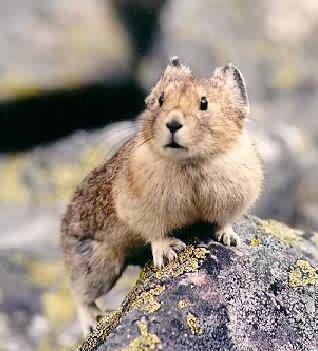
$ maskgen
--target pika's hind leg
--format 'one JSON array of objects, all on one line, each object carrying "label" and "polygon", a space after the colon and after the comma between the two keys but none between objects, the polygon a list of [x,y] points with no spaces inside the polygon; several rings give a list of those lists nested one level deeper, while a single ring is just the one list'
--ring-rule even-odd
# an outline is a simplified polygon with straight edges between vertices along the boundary
[{"label": "pika's hind leg", "polygon": [[95,328],[98,321],[101,317],[102,317],[103,313],[97,306],[95,302],[89,305],[78,303],[77,306],[78,317],[81,325],[82,331],[85,338],[94,328]]},{"label": "pika's hind leg", "polygon": [[103,316],[104,312],[97,307],[95,300],[99,297],[107,293],[113,286],[122,273],[125,267],[125,254],[119,245],[114,246],[115,241],[111,240],[98,241],[90,238],[78,239],[73,237],[73,243],[69,245],[65,253],[66,264],[70,271],[71,275],[71,289],[77,303],[78,313],[83,330],[84,335],[87,335],[91,329],[94,329],[100,316]]}]

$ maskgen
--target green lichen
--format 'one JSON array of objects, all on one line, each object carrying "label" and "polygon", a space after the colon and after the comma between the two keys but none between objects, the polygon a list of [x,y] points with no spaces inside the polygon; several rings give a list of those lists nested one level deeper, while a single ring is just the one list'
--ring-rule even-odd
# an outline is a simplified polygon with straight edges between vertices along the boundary
[{"label": "green lichen", "polygon": [[190,328],[191,334],[196,335],[202,335],[203,333],[203,328],[201,327],[199,319],[191,313],[188,313],[186,317],[186,322],[189,328]]},{"label": "green lichen", "polygon": [[318,281],[318,277],[317,270],[313,267],[312,267],[308,261],[302,259],[298,259],[300,260],[297,260],[294,266],[290,267],[289,273],[288,276],[288,286],[291,287],[302,287],[310,285],[315,285]]},{"label": "green lichen", "polygon": [[118,310],[107,314],[98,322],[97,326],[93,332],[89,334],[89,335],[82,345],[78,346],[75,351],[90,351],[94,350],[102,344],[116,327],[120,321],[122,317],[122,310]]},{"label": "green lichen", "polygon": [[262,229],[268,234],[273,235],[279,239],[280,240],[290,243],[295,243],[301,239],[302,231],[296,230],[289,227],[285,224],[275,220],[269,219],[271,220],[259,220]]},{"label": "green lichen", "polygon": [[163,268],[155,272],[155,277],[160,279],[172,277],[177,277],[187,272],[197,272],[200,265],[200,261],[204,259],[209,252],[209,250],[202,248],[196,248],[192,245],[188,245],[185,250],[181,252],[175,260],[171,261]]},{"label": "green lichen", "polygon": [[182,309],[188,306],[189,304],[187,300],[185,299],[180,299],[178,303],[178,307],[181,309]]},{"label": "green lichen", "polygon": [[153,313],[157,311],[161,308],[162,304],[163,303],[156,301],[156,296],[157,296],[161,295],[164,290],[165,292],[165,286],[162,286],[158,285],[153,288],[138,295],[137,295],[133,298],[129,308],[129,310],[134,309],[140,309],[148,313]]},{"label": "green lichen", "polygon": [[155,350],[156,346],[160,343],[160,339],[154,334],[153,333],[149,333],[147,324],[144,322],[139,321],[141,322],[137,322],[137,326],[140,332],[140,336],[136,337],[127,347],[120,350],[121,351],[148,351]]}]

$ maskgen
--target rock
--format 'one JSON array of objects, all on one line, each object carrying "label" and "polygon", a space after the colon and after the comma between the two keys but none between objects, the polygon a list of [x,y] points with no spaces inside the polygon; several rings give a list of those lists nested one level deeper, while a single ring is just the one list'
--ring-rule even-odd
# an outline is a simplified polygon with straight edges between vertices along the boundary
[{"label": "rock", "polygon": [[128,71],[132,53],[127,34],[124,28],[117,18],[115,10],[111,2],[98,0],[88,2],[84,0],[61,0],[55,1],[29,0],[15,0],[8,2],[1,2],[0,7],[0,29],[1,33],[0,46],[2,54],[0,60],[0,100],[14,97],[35,95],[47,90],[58,88],[70,88],[89,82],[101,80],[107,77],[117,77]]},{"label": "rock", "polygon": [[[257,121],[255,124],[254,120],[248,127],[264,163],[264,189],[253,211],[253,213],[262,218],[273,218],[284,221],[295,226],[300,226],[296,220],[297,212],[300,207],[300,203],[297,190],[304,177],[305,171],[300,157],[301,141],[296,141],[302,138],[298,130],[288,126],[280,122],[276,122],[276,129],[271,129],[267,127],[265,122]],[[292,134],[295,141],[292,145],[289,138]]]},{"label": "rock", "polygon": [[43,248],[56,253],[60,221],[65,208],[77,185],[93,168],[111,156],[124,141],[135,132],[135,125],[128,121],[119,123],[91,133],[79,132],[68,138],[45,147],[39,147],[29,152],[11,155],[0,156],[0,176],[2,180],[2,186],[0,190],[0,216],[1,238],[0,249],[21,249],[34,253],[43,252]]},{"label": "rock", "polygon": [[[68,138],[45,147],[39,147],[32,151],[14,155],[1,155],[0,160],[0,175],[1,179],[0,198],[0,226],[1,230],[0,255],[0,347],[9,351],[20,350],[28,351],[41,350],[51,351],[69,348],[80,340],[81,330],[76,315],[58,245],[60,220],[66,204],[79,181],[95,166],[111,156],[116,149],[136,129],[131,122],[124,122],[91,133],[79,132]],[[108,308],[117,308],[134,283],[140,267],[130,267],[106,299],[104,305]]]},{"label": "rock", "polygon": [[[81,340],[82,333],[76,314],[73,297],[71,295],[63,263],[57,252],[57,246],[48,249],[43,246],[42,252],[29,253],[31,247],[25,248],[23,246],[18,249],[0,250],[0,334],[1,346],[6,350],[23,350],[27,351],[42,350],[51,351],[70,348]],[[110,309],[118,308],[127,293],[133,286],[140,268],[130,266],[107,297],[106,295],[104,306]]]},{"label": "rock", "polygon": [[[239,249],[225,247],[212,241],[198,239],[187,246],[186,250],[178,255],[178,259],[169,263],[161,270],[156,270],[150,264],[143,270],[135,287],[129,294],[120,309],[108,315],[99,322],[97,328],[76,351],[90,351],[177,350],[233,350],[313,351],[318,349],[318,331],[317,327],[318,309],[318,258],[314,238],[317,234],[306,234],[289,228],[284,224],[272,220],[263,221],[255,217],[248,217],[236,223],[235,228],[243,240],[243,247]],[[312,252],[308,252],[308,247],[312,247]]]},{"label": "rock", "polygon": [[[295,0],[283,0],[273,1],[259,0],[240,3],[234,0],[217,1],[205,0],[190,2],[186,0],[175,1],[167,0],[160,16],[160,27],[152,53],[145,61],[140,71],[140,78],[149,89],[153,82],[160,75],[168,57],[177,55],[186,61],[194,71],[203,76],[210,74],[216,65],[223,65],[229,61],[236,63],[242,70],[251,89],[250,94],[252,100],[259,100],[282,97],[292,91],[300,95],[302,88],[314,88],[316,81],[312,73],[316,65],[315,57],[318,50],[317,43],[313,34],[318,22],[318,8],[316,3],[311,0],[305,0],[300,3]],[[306,53],[306,65],[304,65],[304,49]],[[293,20],[285,19],[290,15]],[[295,20],[296,12],[299,20]],[[305,40],[306,46],[301,45]]]}]

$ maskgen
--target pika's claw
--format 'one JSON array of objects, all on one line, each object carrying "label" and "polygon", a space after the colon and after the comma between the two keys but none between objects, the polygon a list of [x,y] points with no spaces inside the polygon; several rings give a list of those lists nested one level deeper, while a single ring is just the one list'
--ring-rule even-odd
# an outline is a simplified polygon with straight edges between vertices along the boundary
[{"label": "pika's claw", "polygon": [[170,246],[174,251],[178,253],[179,252],[183,251],[186,247],[186,245],[182,240],[175,238],[171,238],[169,239],[170,241]]},{"label": "pika's claw", "polygon": [[216,233],[216,237],[217,241],[221,242],[226,246],[230,246],[232,245],[237,247],[241,246],[241,240],[239,236],[233,230],[230,226],[228,226]]},{"label": "pika's claw", "polygon": [[154,267],[163,268],[165,259],[169,261],[173,260],[177,257],[177,253],[185,249],[186,245],[185,243],[178,239],[174,238],[164,238],[166,239],[161,239],[155,240],[151,242]]}]

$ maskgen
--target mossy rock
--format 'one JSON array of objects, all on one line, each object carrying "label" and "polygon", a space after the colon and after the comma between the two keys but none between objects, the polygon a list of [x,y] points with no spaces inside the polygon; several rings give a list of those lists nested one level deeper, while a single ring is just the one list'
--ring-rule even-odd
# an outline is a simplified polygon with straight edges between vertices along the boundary
[{"label": "mossy rock", "polygon": [[[135,286],[123,303],[121,308],[100,321],[97,328],[80,347],[76,351],[97,351],[198,350],[234,350],[238,351],[259,350],[281,350],[306,351],[318,349],[318,328],[317,324],[318,312],[318,262],[308,250],[309,243],[317,250],[312,237],[306,232],[306,239],[302,233],[277,222],[259,220],[255,217],[247,217],[236,224],[235,229],[243,240],[243,248],[228,248],[210,239],[198,239],[189,244],[186,250],[178,255],[178,259],[170,263],[160,271],[147,264]],[[198,237],[202,233],[193,233]]]}]

